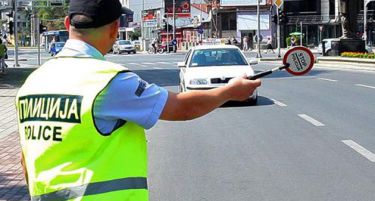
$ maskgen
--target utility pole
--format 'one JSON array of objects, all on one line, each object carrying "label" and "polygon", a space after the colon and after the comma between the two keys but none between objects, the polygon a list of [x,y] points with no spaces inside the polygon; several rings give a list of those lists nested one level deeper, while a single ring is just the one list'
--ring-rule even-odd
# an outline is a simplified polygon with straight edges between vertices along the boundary
[{"label": "utility pole", "polygon": [[260,38],[260,0],[257,0],[257,21],[258,25],[257,34],[257,43],[258,49],[257,58],[262,58],[261,52],[260,41],[261,43]]},{"label": "utility pole", "polygon": [[142,0],[142,8],[140,17],[141,21],[141,31],[142,43],[143,51],[146,51],[146,44],[144,34],[145,34],[144,32],[144,28],[143,15],[145,7],[145,3],[144,0]]},{"label": "utility pole", "polygon": [[18,21],[17,17],[18,17],[17,11],[18,9],[17,10],[18,1],[16,0],[14,0],[14,14],[13,18],[14,22],[14,35],[15,47],[15,51],[14,58],[15,62],[14,67],[18,67],[19,66],[18,53],[18,24],[17,20]]},{"label": "utility pole", "polygon": [[[176,39],[176,15],[175,11],[176,7],[176,0],[173,0],[173,41],[177,40]],[[173,51],[176,51],[176,45],[173,44]]]},{"label": "utility pole", "polygon": [[301,32],[300,37],[300,46],[303,46],[303,23],[304,22],[300,21],[300,28]]},{"label": "utility pole", "polygon": [[36,41],[38,52],[37,58],[38,62],[38,66],[42,65],[41,64],[41,58],[40,43],[40,21],[39,16],[36,15],[36,20],[37,24],[36,29],[37,30],[36,33]]}]

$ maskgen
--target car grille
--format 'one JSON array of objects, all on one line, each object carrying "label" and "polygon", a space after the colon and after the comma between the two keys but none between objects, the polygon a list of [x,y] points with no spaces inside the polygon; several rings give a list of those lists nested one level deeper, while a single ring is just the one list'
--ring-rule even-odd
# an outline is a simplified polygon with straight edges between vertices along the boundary
[{"label": "car grille", "polygon": [[212,84],[218,84],[227,83],[233,78],[223,78],[225,79],[219,78],[212,78],[211,81]]}]

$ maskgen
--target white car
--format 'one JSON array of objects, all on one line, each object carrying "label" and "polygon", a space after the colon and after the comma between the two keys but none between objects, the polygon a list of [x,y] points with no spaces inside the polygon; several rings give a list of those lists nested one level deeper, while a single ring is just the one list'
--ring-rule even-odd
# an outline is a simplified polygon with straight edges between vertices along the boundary
[{"label": "white car", "polygon": [[115,42],[112,49],[114,54],[120,54],[124,52],[129,53],[127,54],[134,53],[135,55],[136,51],[135,46],[128,40],[119,40]]},{"label": "white car", "polygon": [[[178,62],[178,67],[180,67],[180,91],[182,92],[190,90],[205,90],[215,88],[226,85],[231,78],[242,76],[245,74],[248,76],[254,76],[254,71],[251,65],[258,64],[257,60],[249,60],[249,62],[238,47],[230,45],[204,45],[195,47],[189,50],[183,62]],[[256,104],[258,99],[257,90],[249,97],[248,102],[252,104]]]}]

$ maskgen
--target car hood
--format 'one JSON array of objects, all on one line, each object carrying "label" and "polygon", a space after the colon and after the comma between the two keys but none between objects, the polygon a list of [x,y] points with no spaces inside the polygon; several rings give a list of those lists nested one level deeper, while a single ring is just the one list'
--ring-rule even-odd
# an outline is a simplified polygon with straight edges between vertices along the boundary
[{"label": "car hood", "polygon": [[205,79],[220,78],[218,79],[229,78],[238,77],[247,74],[245,75],[250,76],[254,75],[254,71],[251,66],[244,65],[246,66],[230,66],[226,67],[220,66],[214,67],[216,66],[210,67],[191,67],[186,69],[185,77],[188,81],[189,80],[197,78]]}]

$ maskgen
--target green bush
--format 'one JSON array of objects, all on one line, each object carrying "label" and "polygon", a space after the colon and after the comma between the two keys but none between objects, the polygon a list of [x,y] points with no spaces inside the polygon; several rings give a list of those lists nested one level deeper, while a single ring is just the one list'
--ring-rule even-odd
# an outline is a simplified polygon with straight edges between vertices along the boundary
[{"label": "green bush", "polygon": [[340,56],[344,57],[359,58],[371,59],[375,59],[375,55],[374,53],[370,53],[369,55],[369,53],[353,52],[344,52],[340,54],[342,55]]}]

